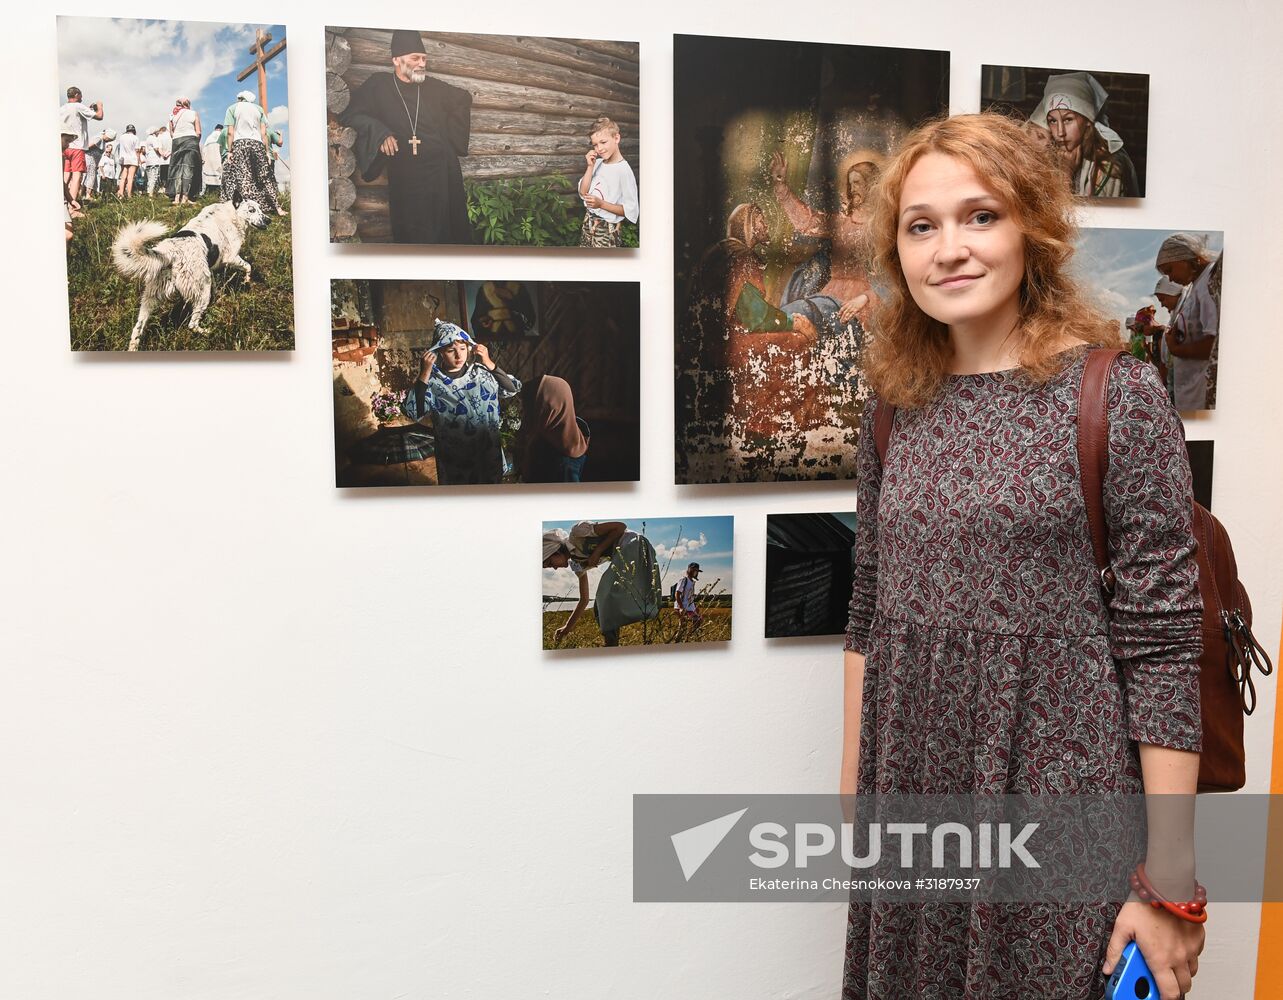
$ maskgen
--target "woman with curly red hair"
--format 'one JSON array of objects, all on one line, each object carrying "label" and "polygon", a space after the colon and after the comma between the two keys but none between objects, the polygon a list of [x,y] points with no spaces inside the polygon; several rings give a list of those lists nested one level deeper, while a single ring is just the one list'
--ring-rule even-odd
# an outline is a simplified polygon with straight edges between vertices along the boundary
[{"label": "woman with curly red hair", "polygon": [[[967,115],[931,122],[910,135],[882,174],[868,226],[875,272],[882,285],[863,368],[875,394],[865,411],[858,456],[856,574],[846,646],[842,791],[847,794],[1065,795],[1196,791],[1201,736],[1198,679],[1201,615],[1183,428],[1152,366],[1127,354],[1115,363],[1108,390],[1110,460],[1103,490],[1115,587],[1107,599],[1095,565],[1076,451],[1078,390],[1090,346],[1120,346],[1117,329],[1097,312],[1070,275],[1075,205],[1059,163],[1015,121],[996,115]],[[1001,999],[1030,991],[1059,1000],[1097,1000],[1127,941],[1137,941],[1166,1000],[1189,988],[1203,943],[1203,928],[1133,899],[1125,903],[851,902],[843,998]],[[1152,826],[1146,863],[1152,885],[1170,900],[1194,896],[1192,834]],[[895,407],[885,456],[880,460],[873,430],[881,407]]]}]

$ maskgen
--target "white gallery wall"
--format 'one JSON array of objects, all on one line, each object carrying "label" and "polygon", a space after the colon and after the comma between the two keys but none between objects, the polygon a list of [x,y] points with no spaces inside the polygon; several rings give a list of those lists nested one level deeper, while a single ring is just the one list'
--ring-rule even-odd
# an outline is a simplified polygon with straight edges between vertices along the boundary
[{"label": "white gallery wall", "polygon": [[[1188,437],[1215,439],[1215,510],[1231,531],[1265,646],[1278,648],[1283,568],[1283,336],[1279,105],[1283,11],[1271,0],[1121,2],[1102,10],[1013,2],[828,3],[763,7],[730,2],[402,4],[83,4],[17,8],[5,28],[4,277],[8,344],[3,382],[0,776],[0,997],[20,1000],[473,998],[831,1000],[839,991],[845,916],[842,905],[632,904],[631,795],[644,792],[826,792],[837,787],[842,659],[838,640],[763,640],[764,519],[768,512],[850,509],[851,484],[675,487],[672,482],[672,173],[691,153],[672,146],[672,32],[741,35],[950,50],[952,109],[977,110],[981,63],[1096,68],[1152,75],[1147,199],[1086,212],[1088,225],[1224,231],[1227,248],[1217,411],[1187,422]],[[288,27],[298,350],[279,357],[72,356],[68,336],[55,140],[55,13],[285,22]],[[323,24],[640,40],[642,64],[642,242],[635,254],[332,247],[328,244]],[[328,283],[331,277],[638,280],[642,283],[643,482],[624,486],[338,492],[333,485]],[[541,651],[537,530],[544,519],[676,516],[735,514],[735,638],[729,645],[552,656]],[[1259,906],[1215,905],[1195,997],[1249,997],[1254,977]],[[1267,789],[1276,683],[1249,724],[1250,789]]]}]

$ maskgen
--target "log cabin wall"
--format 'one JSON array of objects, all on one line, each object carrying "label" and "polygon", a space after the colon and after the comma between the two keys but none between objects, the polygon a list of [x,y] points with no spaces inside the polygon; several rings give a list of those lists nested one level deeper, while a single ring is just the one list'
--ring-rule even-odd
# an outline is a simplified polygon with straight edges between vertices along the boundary
[{"label": "log cabin wall", "polygon": [[[460,161],[465,179],[495,180],[563,175],[573,182],[582,174],[589,145],[588,127],[601,114],[613,118],[621,128],[621,151],[639,177],[639,47],[637,43],[476,34],[422,32],[430,75],[473,94],[469,154]],[[338,126],[337,118],[347,106],[351,92],[374,73],[390,71],[390,30],[326,27],[331,239],[390,242],[385,177],[367,184],[356,174],[352,130]]]}]

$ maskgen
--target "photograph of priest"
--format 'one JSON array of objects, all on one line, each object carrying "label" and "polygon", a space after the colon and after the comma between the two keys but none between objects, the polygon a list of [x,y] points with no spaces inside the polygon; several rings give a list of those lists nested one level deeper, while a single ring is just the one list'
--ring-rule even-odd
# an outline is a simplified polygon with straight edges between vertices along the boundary
[{"label": "photograph of priest", "polygon": [[356,131],[355,153],[358,168],[366,181],[373,181],[386,169],[392,242],[422,244],[465,244],[473,242],[459,158],[468,152],[472,95],[467,91],[427,77],[427,53],[417,30],[396,30],[392,32],[390,54],[393,72],[373,74],[355,90],[340,122]]}]

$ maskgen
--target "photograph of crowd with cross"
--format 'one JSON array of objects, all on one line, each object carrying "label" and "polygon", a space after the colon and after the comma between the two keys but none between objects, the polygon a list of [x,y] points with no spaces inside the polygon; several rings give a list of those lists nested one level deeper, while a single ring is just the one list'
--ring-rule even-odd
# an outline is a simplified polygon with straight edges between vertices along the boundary
[{"label": "photograph of crowd with cross", "polygon": [[543,646],[544,650],[642,645],[723,642],[731,639],[733,576],[733,518],[728,516],[544,522],[542,536]]},{"label": "photograph of crowd with cross", "polygon": [[270,351],[294,349],[286,38],[284,26],[63,16],[58,18],[59,112],[71,347],[78,351]]},{"label": "photograph of crowd with cross", "polygon": [[336,484],[340,487],[462,485],[638,481],[640,472],[640,302],[637,282],[336,280],[331,285]]},{"label": "photograph of crowd with cross", "polygon": [[639,246],[639,46],[632,42],[326,26],[331,241],[337,242],[618,248]]}]

